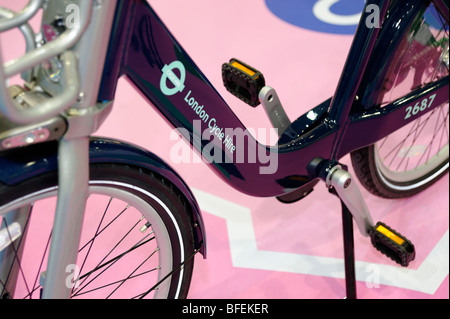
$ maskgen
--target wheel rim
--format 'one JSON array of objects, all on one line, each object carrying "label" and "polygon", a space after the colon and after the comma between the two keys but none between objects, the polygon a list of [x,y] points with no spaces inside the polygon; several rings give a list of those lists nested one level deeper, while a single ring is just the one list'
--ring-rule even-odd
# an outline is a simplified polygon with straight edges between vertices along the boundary
[{"label": "wheel rim", "polygon": [[[88,200],[77,264],[67,269],[68,273],[66,284],[71,285],[73,298],[139,298],[163,278],[172,271],[172,244],[164,223],[154,208],[140,197],[131,193],[126,189],[132,189],[147,196],[151,195],[144,190],[122,183],[103,181],[90,182]],[[48,216],[56,206],[57,187],[52,187],[28,195],[0,208],[0,215],[2,216],[21,207],[32,205],[32,212],[27,226],[23,227],[26,232],[27,239],[33,238],[32,247],[26,247],[31,242],[25,241],[24,251],[18,252],[21,256],[20,265],[17,261],[13,264],[16,269],[15,278],[9,277],[8,287],[14,286],[15,294],[20,298],[39,298],[48,252],[52,216]],[[144,297],[153,298],[167,298],[171,284],[170,277]],[[176,290],[176,298],[179,292],[183,275],[181,269]],[[3,281],[0,285],[0,293],[2,293],[5,275],[0,272]],[[20,240],[13,242],[18,245]],[[13,249],[12,245],[7,249]]]},{"label": "wheel rim", "polygon": [[[390,187],[397,190],[409,190],[422,186],[437,177],[449,167],[449,102],[435,108],[431,111],[376,143],[373,148],[376,168],[378,174],[383,182]],[[386,91],[383,96],[382,107],[418,88],[449,75],[449,30],[443,19],[434,8],[430,6],[419,26],[413,29],[408,39],[404,41],[403,50],[398,59],[398,63],[392,66],[387,81]]]}]

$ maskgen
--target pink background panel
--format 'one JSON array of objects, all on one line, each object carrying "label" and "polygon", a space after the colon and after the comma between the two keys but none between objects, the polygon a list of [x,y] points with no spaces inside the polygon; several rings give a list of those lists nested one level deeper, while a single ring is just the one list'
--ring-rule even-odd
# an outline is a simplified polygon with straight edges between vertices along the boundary
[{"label": "pink background panel", "polygon": [[[113,112],[96,135],[111,137],[135,143],[156,153],[173,166],[194,191],[203,214],[207,231],[208,259],[197,257],[189,298],[345,298],[341,214],[340,203],[336,197],[329,195],[323,183],[317,184],[315,191],[302,201],[287,206],[271,198],[254,198],[240,193],[225,184],[192,152],[192,163],[174,163],[170,153],[181,141],[170,137],[173,130],[125,79],[120,79]],[[246,126],[254,129],[271,127],[262,107],[253,109],[230,95],[222,85],[221,65],[234,56],[263,71],[267,84],[276,89],[289,117],[293,120],[331,96],[334,92],[353,36],[314,32],[291,25],[279,19],[270,12],[263,1],[154,0],[148,1]],[[355,230],[355,245],[358,297],[363,298],[449,298],[448,269],[449,183],[448,174],[428,189],[410,199],[390,200],[378,198],[362,190],[374,220],[382,220],[404,234],[415,244],[417,256],[408,268],[402,268],[380,254],[371,246],[370,241]],[[9,46],[3,52],[21,52],[23,45],[8,34],[1,37]],[[343,164],[351,165],[347,155],[342,160]],[[268,136],[258,136],[258,140],[267,140]],[[191,152],[188,144],[183,142],[186,151]]]}]

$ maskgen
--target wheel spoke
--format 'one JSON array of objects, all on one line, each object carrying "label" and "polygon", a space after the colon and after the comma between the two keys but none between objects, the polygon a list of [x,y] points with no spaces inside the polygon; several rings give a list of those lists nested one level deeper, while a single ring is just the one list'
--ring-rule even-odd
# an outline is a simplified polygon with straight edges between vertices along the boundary
[{"label": "wheel spoke", "polygon": [[[82,247],[79,251],[80,252],[86,248],[89,243],[93,244],[94,241],[99,235],[116,221],[130,206],[131,205],[127,205],[125,209],[124,209],[110,222],[100,231],[97,230],[96,234],[94,236],[91,240],[89,240],[87,244]],[[110,251],[97,266],[101,264],[112,252],[125,238],[127,235],[125,235]],[[111,202],[112,198],[111,198],[106,209],[104,213],[105,214]],[[90,251],[90,248],[89,250],[85,257],[85,261],[86,261]],[[137,223],[126,233],[129,234],[135,226]],[[84,280],[88,279],[84,276]],[[103,216],[102,219],[103,221]],[[81,269],[80,272],[81,274]]]},{"label": "wheel spoke", "polygon": [[[151,237],[151,238],[143,242],[145,238],[152,234],[148,234],[147,236],[142,239],[128,250],[112,258],[105,262],[104,261],[109,255],[118,245],[114,246],[114,247],[102,261],[93,269],[84,275],[80,276],[79,280],[84,279],[81,283],[79,289],[74,292],[73,296],[77,296],[81,291],[95,280],[104,272],[111,267],[125,255],[155,239],[155,237]],[[81,286],[88,277],[96,272],[104,267],[104,269],[88,282],[83,286]],[[121,241],[129,234],[127,233],[122,239]]]},{"label": "wheel spoke", "polygon": [[[133,279],[142,276],[155,271],[159,269],[159,267],[157,267],[140,273],[138,274],[129,276],[124,279],[118,280],[101,286],[93,288],[84,292],[82,292],[76,295],[78,296],[93,292],[101,289],[109,287],[116,284],[123,283],[128,280],[131,279]],[[109,298],[108,296],[107,300]]]},{"label": "wheel spoke", "polygon": [[[107,299],[108,299],[123,285],[125,281],[131,279],[134,273],[142,266],[158,251],[159,251],[159,248],[157,248],[138,266],[124,279],[121,282],[106,298]],[[143,273],[139,274],[142,275]],[[156,268],[155,268],[153,269],[158,269]],[[146,273],[145,271],[144,273]]]},{"label": "wheel spoke", "polygon": [[42,255],[41,261],[38,269],[36,273],[35,280],[33,286],[32,293],[40,286],[39,281],[39,277],[40,279],[41,271],[45,260],[45,256],[47,255],[48,248],[49,250],[52,234],[52,232],[50,232],[46,245],[44,251]]},{"label": "wheel spoke", "polygon": [[[80,269],[80,273],[81,273],[83,269],[87,259],[89,255],[93,245],[99,233],[99,230],[112,201],[112,197],[111,196],[104,211],[100,220],[96,231],[94,236],[89,242],[89,243],[84,246],[89,245],[88,250],[83,261],[82,265]],[[79,251],[80,252],[82,249],[79,250]]]},{"label": "wheel spoke", "polygon": [[[4,291],[5,290],[13,272],[15,263],[17,263],[18,270],[24,282],[25,288],[30,296],[30,290],[28,286],[27,280],[23,270],[19,256],[19,250],[21,249],[21,245],[23,241],[23,234],[20,238],[20,240],[17,246],[13,239],[9,231],[9,226],[6,218],[2,218],[2,223],[4,223],[8,235],[11,242],[10,247],[12,247],[14,257],[9,270],[6,282],[4,283],[4,287],[2,292],[0,295],[3,295]],[[30,217],[33,206],[29,206],[27,210],[28,214],[23,233],[25,233]],[[19,274],[13,274],[16,276]]]}]

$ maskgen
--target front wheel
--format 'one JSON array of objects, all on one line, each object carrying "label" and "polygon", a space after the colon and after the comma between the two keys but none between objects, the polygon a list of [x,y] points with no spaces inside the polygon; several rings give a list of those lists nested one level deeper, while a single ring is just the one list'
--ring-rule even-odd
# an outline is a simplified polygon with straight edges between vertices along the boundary
[{"label": "front wheel", "polygon": [[[193,228],[184,199],[170,183],[161,177],[134,167],[112,164],[95,164],[90,167],[89,197],[87,202],[77,261],[77,265],[66,265],[68,274],[66,284],[72,288],[72,298],[185,298],[188,292],[193,268],[194,239]],[[36,177],[13,187],[0,186],[0,219],[3,230],[14,229],[11,224],[20,225],[22,235],[0,253],[0,297],[5,298],[40,298],[44,281],[58,188],[56,173]]]}]

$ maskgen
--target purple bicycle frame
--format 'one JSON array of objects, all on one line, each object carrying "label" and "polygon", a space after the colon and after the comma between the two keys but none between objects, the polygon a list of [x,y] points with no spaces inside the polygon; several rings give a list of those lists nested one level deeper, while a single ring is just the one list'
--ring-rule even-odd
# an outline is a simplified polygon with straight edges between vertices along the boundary
[{"label": "purple bicycle frame", "polygon": [[[118,78],[124,74],[174,128],[182,128],[193,147],[202,153],[218,176],[234,188],[248,195],[266,197],[279,196],[312,185],[318,178],[317,174],[308,170],[308,166],[314,159],[319,158],[336,161],[353,150],[369,145],[373,143],[448,100],[448,76],[381,109],[374,108],[353,113],[356,95],[363,82],[373,50],[379,41],[380,28],[368,28],[361,22],[357,31],[334,96],[312,110],[317,114],[317,118],[311,121],[304,115],[294,122],[281,137],[277,146],[270,147],[258,143],[248,131],[227,104],[169,31],[147,2],[142,0],[125,0],[119,2],[113,28],[98,101],[113,100]],[[405,120],[405,109],[432,94],[436,94],[433,106],[422,112]],[[405,27],[387,32],[382,36],[386,38],[403,35],[408,26],[408,19],[403,19]],[[389,0],[367,1],[377,4],[383,18],[388,8]],[[276,169],[272,170],[270,159],[276,158]],[[381,57],[384,65],[388,64],[389,57]],[[418,1],[409,1],[413,9]],[[362,21],[366,18],[367,13],[363,12]],[[448,9],[445,17],[448,22]]]}]

